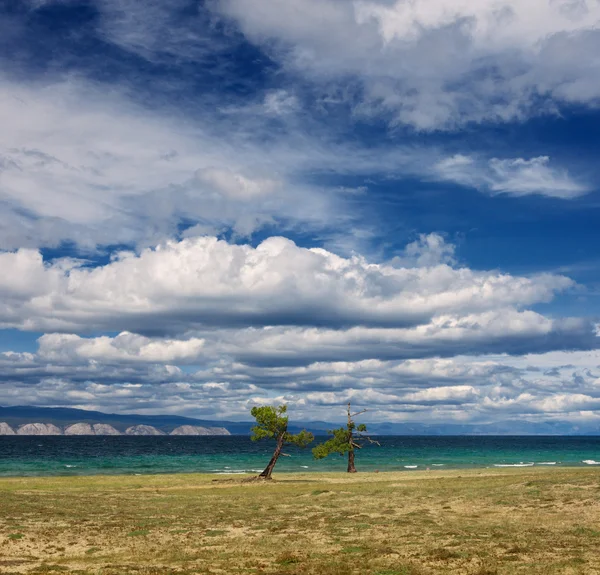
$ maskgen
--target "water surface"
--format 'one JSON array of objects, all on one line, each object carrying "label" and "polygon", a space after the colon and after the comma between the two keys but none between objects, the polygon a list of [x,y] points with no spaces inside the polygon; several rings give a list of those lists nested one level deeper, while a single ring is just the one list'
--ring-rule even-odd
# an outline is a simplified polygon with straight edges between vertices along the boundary
[{"label": "water surface", "polygon": [[[0,476],[46,476],[69,475],[185,473],[195,472],[212,473],[244,473],[261,471],[269,460],[273,447],[269,442],[253,442],[246,436],[149,437],[23,436],[0,436]],[[369,445],[357,453],[358,470],[403,471],[410,472],[414,470],[538,466],[554,467],[571,466],[600,466],[600,437],[548,437],[466,436],[454,437],[395,436],[377,438],[382,446]],[[309,451],[291,447],[286,450],[291,456],[279,459],[277,472],[310,472],[345,471],[346,459],[336,455],[316,462]]]}]

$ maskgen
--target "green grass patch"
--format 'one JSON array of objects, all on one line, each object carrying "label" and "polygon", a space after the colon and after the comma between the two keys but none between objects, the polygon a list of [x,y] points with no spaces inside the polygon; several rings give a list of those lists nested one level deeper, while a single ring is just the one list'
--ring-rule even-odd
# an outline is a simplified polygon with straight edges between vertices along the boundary
[{"label": "green grass patch", "polygon": [[150,532],[149,530],[144,529],[140,529],[138,530],[134,530],[128,533],[127,534],[128,537],[147,536]]},{"label": "green grass patch", "polygon": [[221,536],[227,534],[227,530],[208,530],[203,534],[207,537],[216,537]]},{"label": "green grass patch", "polygon": [[291,552],[285,552],[278,556],[275,562],[281,565],[291,565],[299,563],[303,560],[298,554]]},{"label": "green grass patch", "polygon": [[[279,474],[272,483],[212,482],[213,476],[187,475],[0,479],[0,568],[0,572],[32,575],[56,572],[86,575],[217,575],[527,575],[599,575],[598,470],[559,468],[548,470],[529,468],[510,470],[486,470],[454,472],[450,470],[412,473],[304,474]],[[530,493],[539,487],[544,497]],[[543,503],[551,497],[552,507]]]},{"label": "green grass patch", "polygon": [[368,550],[364,547],[360,546],[350,546],[342,548],[341,552],[344,553],[350,554],[355,553],[362,553]]},{"label": "green grass patch", "polygon": [[600,530],[590,528],[583,526],[578,526],[572,531],[576,536],[595,537],[600,537]]}]

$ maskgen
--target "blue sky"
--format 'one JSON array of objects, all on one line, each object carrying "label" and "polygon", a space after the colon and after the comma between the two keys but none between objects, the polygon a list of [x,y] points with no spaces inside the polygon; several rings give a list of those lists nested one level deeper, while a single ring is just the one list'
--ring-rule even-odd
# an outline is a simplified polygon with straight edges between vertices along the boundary
[{"label": "blue sky", "polygon": [[561,419],[593,427],[600,421],[600,170],[597,159],[600,151],[600,6],[587,0],[484,0],[474,3],[463,0],[173,0],[32,0],[2,3],[0,11],[0,404],[70,406],[120,412],[165,413],[244,419],[252,405],[285,400],[300,418],[333,419],[346,401],[371,409],[373,419],[397,421],[490,422],[520,417],[534,422]]}]

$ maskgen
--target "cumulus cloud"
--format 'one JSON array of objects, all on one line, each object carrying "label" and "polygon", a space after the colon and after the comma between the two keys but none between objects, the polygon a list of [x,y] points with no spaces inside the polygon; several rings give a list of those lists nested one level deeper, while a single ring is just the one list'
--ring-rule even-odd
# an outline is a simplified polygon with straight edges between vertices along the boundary
[{"label": "cumulus cloud", "polygon": [[[47,263],[35,249],[0,254],[1,317],[4,326],[45,331],[35,353],[0,353],[1,402],[12,404],[25,400],[43,405],[66,404],[95,409],[153,411],[243,418],[250,406],[282,400],[293,405],[299,417],[327,419],[328,409],[345,401],[378,407],[377,420],[409,420],[425,410],[438,421],[499,419],[515,413],[536,417],[541,414],[576,413],[592,409],[600,392],[597,351],[576,351],[570,355],[564,350],[598,350],[597,326],[587,319],[552,319],[526,308],[574,285],[568,278],[552,275],[523,277],[458,267],[453,250],[439,235],[422,236],[404,250],[402,263],[375,263],[358,256],[345,258],[320,248],[305,249],[282,237],[269,238],[256,247],[231,244],[210,236],[167,242],[152,249],[116,254],[110,263],[90,269],[85,262],[65,258]],[[118,335],[81,335],[86,331],[121,331]]]},{"label": "cumulus cloud", "polygon": [[[0,353],[0,404],[15,404],[24,401],[41,405],[68,405],[109,411],[150,413],[157,410],[167,413],[246,419],[250,406],[286,401],[293,407],[296,417],[306,419],[336,419],[336,407],[350,401],[358,407],[371,407],[370,418],[375,421],[422,421],[424,412],[430,422],[491,422],[520,417],[535,421],[558,419],[594,423],[593,411],[598,409],[600,398],[600,365],[597,351],[530,355],[526,360],[541,365],[559,360],[560,355],[578,365],[562,364],[550,374],[522,365],[525,358],[505,356],[456,356],[452,358],[396,361],[375,360],[311,363],[304,366],[257,367],[233,360],[220,352],[218,357],[205,353],[203,366],[194,371],[180,369],[173,365],[152,363],[161,355],[149,355],[133,361],[122,355],[115,356],[106,345],[101,353],[87,353],[103,338],[91,338],[87,351],[75,338],[54,338],[52,355],[47,353],[48,341],[42,339],[38,353]],[[126,347],[131,334],[121,334],[119,346]],[[62,347],[66,353],[55,353]]]},{"label": "cumulus cloud", "polygon": [[289,70],[301,74],[323,87],[324,96],[334,82],[346,83],[353,78],[361,95],[350,101],[357,113],[390,115],[392,122],[408,124],[422,130],[449,128],[468,122],[519,120],[535,114],[554,111],[557,104],[574,103],[595,106],[600,95],[598,59],[588,56],[597,52],[600,41],[600,7],[595,3],[568,0],[502,1],[418,0],[414,2],[373,0],[348,2],[341,0],[220,0],[212,4],[216,11],[235,20],[251,40],[258,43]]},{"label": "cumulus cloud", "polygon": [[443,236],[437,233],[421,234],[417,240],[407,245],[402,254],[394,257],[390,263],[396,267],[430,267],[442,264],[452,265],[456,263],[455,254],[455,246],[445,240]]},{"label": "cumulus cloud", "polygon": [[450,357],[462,354],[508,353],[512,354],[535,353],[561,349],[575,350],[596,348],[599,343],[588,320],[582,319],[552,320],[531,311],[525,312],[505,309],[497,311],[461,316],[437,316],[425,324],[405,329],[356,327],[344,330],[309,328],[273,328],[238,332],[234,341],[227,349],[236,352],[236,357],[245,362],[263,366],[276,365],[295,365],[309,362],[376,358],[389,359],[400,359],[434,357]]},{"label": "cumulus cloud", "polygon": [[155,340],[127,332],[123,332],[115,337],[102,336],[95,338],[85,338],[72,334],[45,334],[39,340],[39,356],[50,361],[83,360],[101,361],[105,363],[136,361],[151,363],[180,362],[199,359],[205,342],[203,339],[193,338],[186,340],[171,340],[167,339]]},{"label": "cumulus cloud", "polygon": [[[0,279],[0,292],[7,295],[0,310],[0,326],[51,331],[88,330],[125,330],[149,333],[179,333],[208,326],[265,326],[307,325],[331,327],[354,326],[377,326],[399,328],[432,322],[430,331],[476,332],[478,326],[494,325],[508,333],[522,327],[549,333],[552,322],[531,312],[517,312],[520,307],[551,300],[555,294],[573,286],[573,282],[564,276],[544,274],[528,278],[493,272],[481,272],[439,264],[428,267],[399,267],[372,263],[359,256],[344,258],[321,248],[305,249],[282,237],[269,238],[256,247],[230,244],[212,237],[199,237],[165,243],[137,254],[126,252],[115,255],[112,262],[95,268],[79,267],[65,270],[63,262],[45,263],[38,251],[21,249],[14,253],[0,253],[0,267],[6,272]],[[440,252],[439,240],[428,240]],[[514,313],[497,312],[513,307]],[[434,263],[428,256],[421,263]],[[409,252],[420,253],[417,249],[409,248]]]},{"label": "cumulus cloud", "polygon": [[[461,0],[211,0],[190,13],[185,0],[97,0],[83,30],[74,17],[72,34],[53,36],[57,49],[33,50],[24,21],[30,8],[41,24],[55,0],[32,0],[1,26],[0,149],[0,327],[42,332],[35,350],[0,352],[0,404],[68,405],[108,411],[157,412],[246,419],[250,406],[287,401],[299,419],[330,419],[336,406],[345,402],[376,409],[371,418],[383,421],[497,421],[510,417],[594,421],[600,395],[597,320],[544,315],[539,306],[577,286],[568,278],[554,274],[525,275],[470,269],[443,233],[421,234],[402,250],[387,244],[379,253],[374,243],[386,241],[386,222],[398,213],[379,215],[389,204],[378,196],[394,180],[394,203],[410,205],[414,194],[396,183],[404,179],[456,183],[485,193],[575,198],[592,190],[580,172],[567,169],[558,152],[521,149],[510,157],[497,150],[461,153],[461,138],[395,129],[405,124],[419,131],[453,130],[471,122],[512,121],[560,111],[563,104],[596,105],[600,94],[598,51],[600,13],[597,4],[573,1]],[[308,250],[279,235],[248,245],[235,243],[267,236],[266,229],[316,247]],[[79,48],[83,36],[104,50],[94,56]],[[377,118],[377,133],[354,128],[365,119]],[[47,246],[72,256],[51,259]],[[77,2],[61,8],[78,10]]]},{"label": "cumulus cloud", "polygon": [[522,196],[535,194],[564,199],[571,199],[590,192],[592,188],[571,178],[566,170],[551,166],[550,157],[542,156],[527,160],[522,158],[508,159],[493,158],[485,162],[470,156],[456,155],[439,161],[434,168],[441,179],[453,181],[462,185],[471,186],[493,194],[507,194],[515,196]]}]

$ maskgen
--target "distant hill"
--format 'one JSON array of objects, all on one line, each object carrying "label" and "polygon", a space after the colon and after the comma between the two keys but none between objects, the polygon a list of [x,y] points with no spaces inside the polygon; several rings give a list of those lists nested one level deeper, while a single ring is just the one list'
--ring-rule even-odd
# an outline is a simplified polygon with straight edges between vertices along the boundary
[{"label": "distant hill", "polygon": [[127,429],[138,426],[151,426],[163,433],[167,434],[182,426],[203,427],[209,428],[224,427],[232,434],[249,434],[250,423],[218,422],[178,416],[166,415],[108,414],[96,411],[67,408],[55,408],[20,406],[12,407],[0,407],[0,422],[5,422],[14,429],[22,425],[37,423],[49,424],[62,428],[77,424],[103,424],[111,426],[121,433],[125,433]]},{"label": "distant hill", "polygon": [[[56,426],[62,429],[75,424],[104,425],[112,427],[123,435],[129,428],[143,429],[139,426],[151,426],[163,434],[170,434],[179,427],[191,432],[187,433],[178,430],[175,435],[192,434],[190,427],[214,428],[219,427],[225,428],[231,435],[249,435],[253,422],[235,422],[223,420],[207,420],[171,415],[107,414],[102,412],[68,408],[54,408],[25,406],[7,407],[0,407],[0,424],[4,422],[15,430],[22,425],[39,423]],[[600,428],[598,424],[578,425],[565,421],[539,422],[534,423],[523,420],[515,420],[484,424],[432,424],[410,423],[367,423],[370,433],[378,435],[423,435],[427,436],[446,435],[600,435]],[[295,432],[304,428],[318,435],[324,435],[327,430],[340,426],[340,423],[317,421],[309,422],[290,422],[290,431]]]}]

